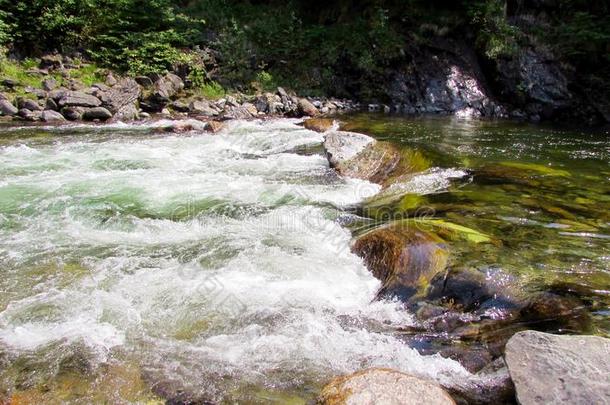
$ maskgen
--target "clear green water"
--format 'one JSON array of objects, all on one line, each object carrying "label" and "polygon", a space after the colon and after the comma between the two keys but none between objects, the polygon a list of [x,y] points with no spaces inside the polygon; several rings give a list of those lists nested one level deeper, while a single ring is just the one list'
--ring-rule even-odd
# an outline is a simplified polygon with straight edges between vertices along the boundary
[{"label": "clear green water", "polygon": [[[371,366],[389,366],[449,384],[475,379],[458,362],[435,355],[424,355],[408,346],[401,332],[417,323],[399,301],[374,301],[379,284],[350,250],[351,234],[342,225],[358,205],[380,189],[374,184],[337,177],[319,152],[323,135],[302,129],[292,119],[267,122],[236,122],[218,136],[201,133],[169,135],[148,127],[122,126],[100,128],[26,129],[0,128],[0,400],[18,403],[159,403],[163,398],[212,400],[220,402],[302,404],[314,398],[322,385],[333,376]],[[414,184],[416,206],[430,206],[437,217],[490,234],[495,243],[451,242],[451,263],[509,275],[523,292],[544,290],[561,281],[587,301],[587,309],[594,317],[594,334],[610,334],[609,142],[607,133],[575,132],[512,123],[398,118],[376,115],[347,117],[348,127],[418,150],[437,168]],[[457,179],[445,168],[464,172]]]},{"label": "clear green water", "polygon": [[513,276],[524,292],[543,291],[559,286],[585,300],[594,318],[594,328],[590,332],[608,336],[610,332],[610,138],[609,132],[590,130],[582,131],[521,123],[498,121],[467,121],[444,118],[428,118],[410,119],[372,115],[360,115],[346,119],[346,129],[374,135],[377,139],[390,141],[421,152],[431,161],[433,166],[464,169],[470,174],[459,180],[453,180],[449,187],[418,198],[416,206],[428,208],[436,217],[481,231],[495,239],[493,244],[452,243],[452,265],[473,267],[482,270],[501,269],[503,273]]}]

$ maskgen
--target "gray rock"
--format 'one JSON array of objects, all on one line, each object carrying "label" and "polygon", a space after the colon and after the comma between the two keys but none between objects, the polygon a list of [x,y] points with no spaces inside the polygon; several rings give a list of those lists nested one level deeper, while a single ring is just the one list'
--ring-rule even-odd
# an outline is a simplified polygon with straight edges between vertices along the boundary
[{"label": "gray rock", "polygon": [[63,63],[62,56],[58,54],[51,55],[50,53],[50,55],[46,55],[42,56],[40,62],[39,67],[42,69],[59,69],[63,68]]},{"label": "gray rock", "polygon": [[207,101],[193,100],[189,105],[189,109],[191,112],[199,115],[210,116],[210,117],[218,115],[218,111],[211,107]]},{"label": "gray rock", "polygon": [[152,112],[160,112],[176,95],[178,93],[184,89],[184,82],[177,76],[168,72],[168,74],[158,79],[154,84],[153,90],[151,94],[142,104],[142,108],[143,108]]},{"label": "gray rock", "polygon": [[105,83],[105,84],[109,86],[113,86],[119,82],[117,80],[112,73],[110,73],[106,76]]},{"label": "gray rock", "polygon": [[58,85],[57,81],[53,78],[48,78],[42,81],[42,87],[46,92],[51,91],[55,89]]},{"label": "gray rock", "polygon": [[51,110],[44,110],[41,115],[41,120],[45,122],[55,122],[64,121],[66,120],[59,112]]},{"label": "gray rock", "polygon": [[170,106],[174,111],[183,112],[189,112],[189,105],[188,105],[184,102],[180,100],[175,100],[177,101],[172,102]]},{"label": "gray rock", "polygon": [[107,109],[103,107],[94,107],[85,110],[82,117],[85,120],[102,120],[104,121],[112,118],[112,113]]},{"label": "gray rock", "polygon": [[1,92],[0,93],[0,100],[8,100],[8,96],[5,96],[7,95]]},{"label": "gray rock", "polygon": [[61,87],[57,89],[49,92],[48,93],[48,97],[52,99],[57,102],[66,95],[68,94],[69,90],[65,88]]},{"label": "gray rock", "polygon": [[73,121],[80,120],[82,117],[84,113],[85,109],[82,107],[65,107],[61,109],[61,114],[67,119]]},{"label": "gray rock", "polygon": [[373,144],[376,142],[373,138],[363,134],[350,132],[338,131],[328,133],[325,137],[324,146],[331,166],[336,166],[345,161],[352,159],[369,145]]},{"label": "gray rock", "polygon": [[[109,91],[111,88],[111,87],[103,83],[95,83],[92,85],[92,89],[103,92]],[[92,93],[95,95],[96,95],[96,93]]]},{"label": "gray rock", "polygon": [[0,83],[5,87],[9,89],[13,89],[15,87],[19,85],[19,82],[15,80],[11,79],[3,79]]},{"label": "gray rock", "polygon": [[594,336],[562,336],[533,331],[524,331],[516,334],[508,341],[505,351],[505,357],[511,377],[514,382],[519,403],[524,405],[537,404],[610,404],[610,339]]},{"label": "gray rock", "polygon": [[317,116],[319,113],[318,109],[310,102],[306,99],[302,98],[298,100],[297,104],[297,108],[298,112],[302,115],[312,116]]},{"label": "gray rock", "polygon": [[67,91],[61,98],[57,104],[61,107],[73,107],[77,106],[86,107],[97,107],[101,105],[102,101],[93,95],[89,95],[83,92],[75,91]]},{"label": "gray rock", "polygon": [[455,403],[448,393],[435,383],[418,377],[390,369],[378,368],[372,368],[349,375],[336,378],[324,387],[318,399],[318,403],[324,405],[372,405],[377,404],[400,405],[451,405]]},{"label": "gray rock", "polygon": [[0,100],[0,111],[2,115],[13,116],[17,115],[17,114],[19,110],[12,104],[7,100]]},{"label": "gray rock", "polygon": [[141,94],[141,88],[134,79],[128,78],[123,78],[112,87],[106,90],[100,89],[96,94],[102,102],[102,106],[109,110],[115,117],[115,119],[128,120],[136,119],[138,110],[136,104]]},{"label": "gray rock", "polygon": [[18,115],[25,120],[30,121],[36,121],[40,119],[42,114],[41,111],[32,111],[28,109],[24,108],[23,108],[19,110]]},{"label": "gray rock", "polygon": [[58,106],[56,102],[51,98],[47,98],[45,102],[45,109],[48,110],[52,110],[56,111],[58,110]]},{"label": "gray rock", "polygon": [[33,111],[43,110],[42,109],[42,108],[36,101],[29,99],[20,99],[18,102],[18,107],[21,109],[27,109]]},{"label": "gray rock", "polygon": [[41,89],[30,87],[32,86],[28,86],[23,90],[27,93],[35,95],[38,98],[46,98],[47,96],[47,92]]},{"label": "gray rock", "polygon": [[153,83],[153,81],[147,76],[136,76],[135,79],[138,84],[146,88],[151,87],[152,87]]}]

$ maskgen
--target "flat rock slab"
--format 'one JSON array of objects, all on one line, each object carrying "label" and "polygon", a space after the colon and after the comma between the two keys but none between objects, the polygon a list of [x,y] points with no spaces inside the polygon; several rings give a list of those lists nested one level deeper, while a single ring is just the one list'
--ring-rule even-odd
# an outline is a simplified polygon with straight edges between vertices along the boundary
[{"label": "flat rock slab", "polygon": [[345,161],[352,159],[361,152],[369,145],[373,144],[376,142],[373,138],[363,134],[351,132],[339,131],[335,131],[327,134],[324,141],[324,147],[327,153],[329,161],[332,167],[334,167]]},{"label": "flat rock slab", "polygon": [[322,391],[318,400],[318,404],[329,405],[374,405],[378,404],[391,405],[455,405],[453,399],[437,384],[396,370],[380,368],[372,368],[349,375],[336,378],[329,383]]},{"label": "flat rock slab", "polygon": [[610,404],[610,339],[593,336],[573,336],[555,335],[532,331],[524,331],[514,335],[507,343],[505,357],[511,377],[515,385],[518,402],[523,405],[542,404]]}]

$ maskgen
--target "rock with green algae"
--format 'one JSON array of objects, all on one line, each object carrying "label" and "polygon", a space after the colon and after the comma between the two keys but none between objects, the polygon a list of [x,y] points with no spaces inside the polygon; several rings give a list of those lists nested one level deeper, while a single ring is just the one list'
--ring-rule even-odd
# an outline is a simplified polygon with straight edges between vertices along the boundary
[{"label": "rock with green algae", "polygon": [[323,389],[317,401],[319,405],[371,405],[375,404],[402,405],[451,405],[456,403],[445,390],[435,383],[415,376],[390,369],[382,368],[371,368],[348,375],[335,378],[327,385]]},{"label": "rock with green algae", "polygon": [[431,279],[438,273],[444,270],[447,263],[448,255],[444,241],[432,233],[419,229],[407,223],[399,223],[377,228],[358,237],[353,244],[352,251],[363,259],[368,268],[376,278],[381,281],[382,285],[378,293],[378,297],[397,297],[403,300],[407,300],[419,293],[423,293]]},{"label": "rock with green algae", "polygon": [[331,166],[344,176],[366,180],[380,184],[385,187],[408,179],[410,174],[426,170],[430,164],[419,152],[408,149],[400,149],[390,142],[380,142],[366,135],[351,132],[337,131],[331,131],[325,137],[324,146]]}]

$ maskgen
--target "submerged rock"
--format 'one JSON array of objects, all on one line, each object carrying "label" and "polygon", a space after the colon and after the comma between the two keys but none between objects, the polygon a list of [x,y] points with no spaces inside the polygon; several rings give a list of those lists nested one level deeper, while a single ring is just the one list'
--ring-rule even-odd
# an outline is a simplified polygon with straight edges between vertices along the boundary
[{"label": "submerged rock", "polygon": [[509,371],[516,388],[517,400],[524,405],[558,403],[581,404],[601,404],[610,402],[610,364],[608,360],[610,352],[610,339],[593,336],[562,336],[532,331],[524,331],[514,335],[507,343],[505,356]]},{"label": "submerged rock", "polygon": [[363,259],[368,268],[377,279],[381,280],[382,285],[378,293],[378,297],[397,297],[403,300],[408,300],[416,294],[421,293],[427,288],[429,282],[435,275],[444,270],[448,257],[448,253],[444,245],[444,241],[435,235],[405,223],[399,223],[372,230],[357,238],[353,244],[352,251]]},{"label": "submerged rock", "polygon": [[303,124],[306,129],[322,133],[332,129],[335,124],[334,120],[326,118],[314,118],[305,120]]},{"label": "submerged rock", "polygon": [[318,399],[318,404],[325,405],[370,405],[377,404],[414,405],[418,404],[425,405],[448,405],[455,404],[451,396],[435,383],[415,376],[390,369],[378,368],[372,368],[349,375],[337,377],[324,387]]}]

